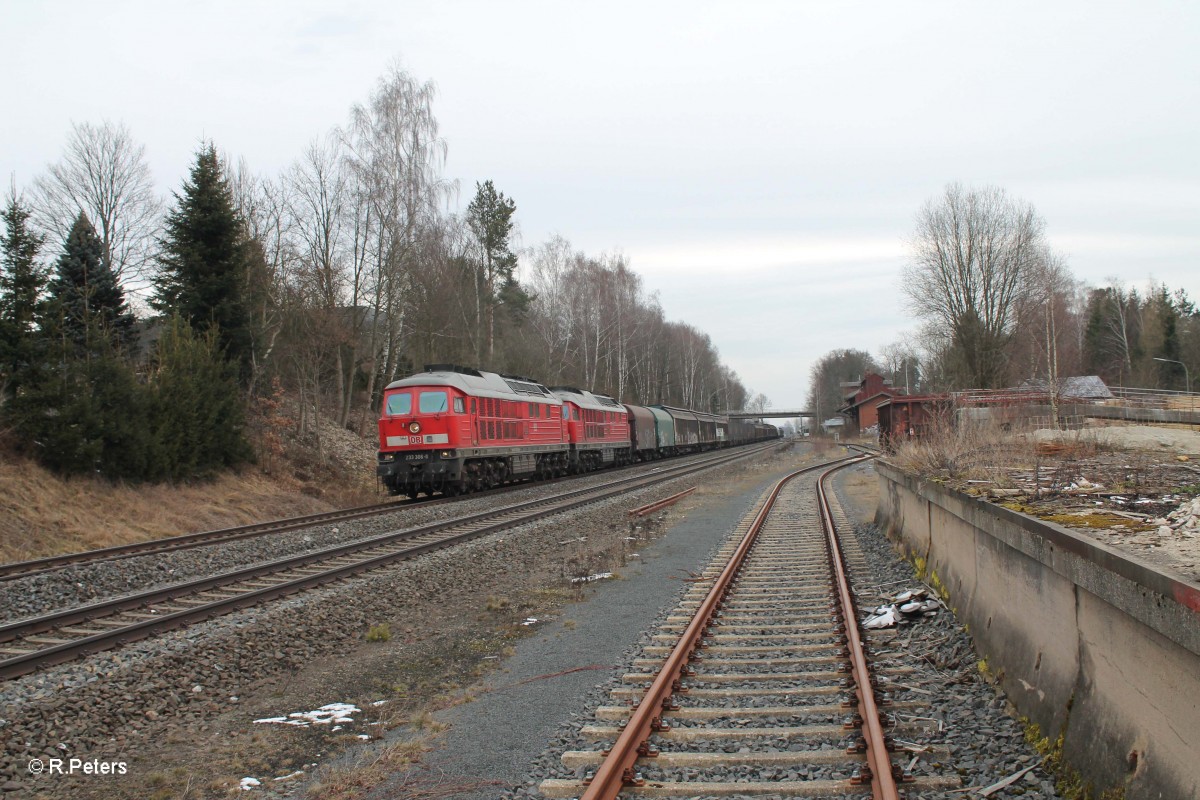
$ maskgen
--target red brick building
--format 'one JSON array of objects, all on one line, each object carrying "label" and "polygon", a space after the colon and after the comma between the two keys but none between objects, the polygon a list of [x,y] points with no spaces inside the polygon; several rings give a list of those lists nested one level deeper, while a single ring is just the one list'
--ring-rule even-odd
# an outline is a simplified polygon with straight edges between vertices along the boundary
[{"label": "red brick building", "polygon": [[847,390],[843,397],[845,404],[838,412],[847,419],[847,428],[856,433],[879,424],[877,405],[888,398],[903,394],[901,390],[894,387],[880,375],[868,372],[858,384],[842,384]]}]

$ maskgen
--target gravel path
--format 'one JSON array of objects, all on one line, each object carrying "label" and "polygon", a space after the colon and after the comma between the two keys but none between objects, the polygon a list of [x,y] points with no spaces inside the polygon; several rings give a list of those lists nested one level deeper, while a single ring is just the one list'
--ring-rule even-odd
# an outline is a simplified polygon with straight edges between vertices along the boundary
[{"label": "gravel path", "polygon": [[[716,503],[709,501],[700,512],[689,512],[685,520],[642,551],[641,559],[620,572],[620,579],[598,583],[584,602],[567,607],[564,618],[548,623],[536,636],[520,643],[502,671],[492,676],[478,700],[448,711],[443,719],[452,726],[439,750],[415,773],[401,774],[369,795],[376,800],[405,796],[398,787],[418,783],[422,789],[452,792],[435,796],[463,800],[493,800],[501,788],[519,785],[536,786],[536,778],[529,778],[529,764],[537,759],[555,761],[568,738],[556,733],[561,721],[583,712],[615,684],[613,676],[614,656],[649,642],[646,633],[663,611],[673,607],[687,585],[682,580],[700,571],[716,548],[761,493],[761,484]],[[777,479],[789,470],[779,470],[769,480]]]}]

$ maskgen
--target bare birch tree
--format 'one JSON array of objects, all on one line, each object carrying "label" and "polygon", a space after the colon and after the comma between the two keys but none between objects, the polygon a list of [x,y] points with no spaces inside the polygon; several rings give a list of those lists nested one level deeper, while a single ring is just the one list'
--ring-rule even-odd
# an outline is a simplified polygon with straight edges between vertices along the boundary
[{"label": "bare birch tree", "polygon": [[572,268],[579,256],[565,238],[555,235],[549,241],[529,251],[527,258],[529,265],[529,280],[534,296],[531,326],[543,348],[546,381],[557,384],[562,382],[564,363],[572,343],[574,321],[569,296],[569,280]]},{"label": "bare birch tree", "polygon": [[343,133],[355,196],[355,253],[360,253],[371,274],[367,289],[370,295],[368,340],[374,364],[368,379],[367,396],[374,402],[378,384],[392,380],[404,364],[402,351],[411,269],[419,235],[424,227],[436,224],[439,209],[456,187],[441,175],[447,149],[432,110],[435,88],[431,82],[419,83],[397,65],[383,77],[366,105],[354,105],[349,128]]},{"label": "bare birch tree", "polygon": [[271,362],[283,324],[282,288],[287,276],[289,262],[292,258],[292,249],[289,244],[291,223],[288,213],[288,185],[254,173],[245,160],[224,156],[222,161],[237,212],[243,221],[252,251],[251,267],[245,277],[244,296],[251,320],[250,331],[254,343],[251,352],[251,375],[247,392],[253,396],[258,384],[258,379]]},{"label": "bare birch tree", "polygon": [[62,160],[49,166],[46,173],[34,180],[31,195],[36,224],[55,242],[63,241],[80,212],[85,213],[95,226],[110,264],[128,294],[136,294],[148,288],[149,266],[155,255],[162,211],[162,201],[155,192],[143,145],[136,143],[126,125],[106,121],[97,126],[86,122],[73,124]]},{"label": "bare birch tree", "polygon": [[287,180],[291,188],[288,208],[294,229],[299,268],[297,278],[309,287],[309,294],[327,320],[323,328],[331,337],[325,344],[332,354],[336,397],[335,413],[339,425],[345,426],[351,412],[354,378],[359,365],[359,344],[364,317],[357,303],[360,286],[348,242],[352,229],[349,174],[344,164],[340,137],[332,135],[312,143],[288,173]]}]

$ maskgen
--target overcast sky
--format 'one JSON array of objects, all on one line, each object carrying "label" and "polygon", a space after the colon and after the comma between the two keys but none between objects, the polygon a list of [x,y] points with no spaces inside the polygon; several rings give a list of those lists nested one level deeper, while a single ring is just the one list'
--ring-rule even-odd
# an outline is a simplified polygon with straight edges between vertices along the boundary
[{"label": "overcast sky", "polygon": [[1141,286],[1152,278],[1200,297],[1200,3],[1004,2],[571,3],[567,2],[49,2],[0,0],[0,175],[23,187],[60,156],[71,122],[122,121],[142,143],[164,194],[179,188],[202,137],[269,176],[287,166],[313,138],[342,122],[393,61],[439,88],[434,109],[449,147],[447,174],[461,183],[460,205],[468,203],[477,180],[490,179],[516,202],[523,244],[532,247],[557,232],[588,253],[622,250],[671,317],[708,331],[727,363],[777,408],[801,406],[811,363],[834,347],[874,351],[915,328],[899,296],[900,276],[916,211],[950,182],[1001,186],[1041,211],[1051,240],[1080,279],[1099,285],[1112,276]]}]

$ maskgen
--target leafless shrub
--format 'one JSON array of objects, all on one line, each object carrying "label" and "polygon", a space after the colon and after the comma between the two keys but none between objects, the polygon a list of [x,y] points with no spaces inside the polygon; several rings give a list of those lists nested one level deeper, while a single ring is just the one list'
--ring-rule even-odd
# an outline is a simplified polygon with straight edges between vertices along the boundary
[{"label": "leafless shrub", "polygon": [[989,420],[975,420],[956,422],[951,417],[938,417],[926,428],[921,438],[901,443],[892,459],[901,469],[923,475],[938,476],[947,478],[990,481],[1000,486],[1007,483],[1007,469],[1020,455],[1020,448],[1014,449],[1011,431]]}]

